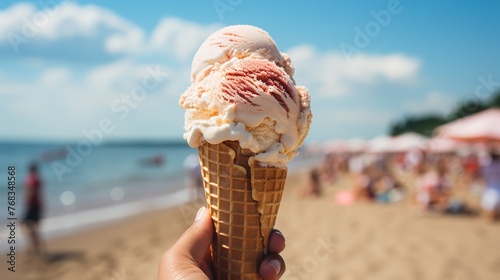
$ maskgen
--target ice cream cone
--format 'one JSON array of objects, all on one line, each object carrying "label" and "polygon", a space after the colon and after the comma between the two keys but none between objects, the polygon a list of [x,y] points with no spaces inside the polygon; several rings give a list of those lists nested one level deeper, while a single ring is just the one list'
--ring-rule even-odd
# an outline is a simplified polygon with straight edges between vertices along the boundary
[{"label": "ice cream cone", "polygon": [[215,145],[207,143],[199,146],[199,156],[204,183],[206,202],[215,226],[215,233],[212,245],[212,256],[214,267],[214,277],[219,280],[228,279],[261,279],[259,272],[260,263],[266,252],[270,233],[274,226],[282,195],[287,173],[287,168],[269,167],[261,167],[254,159],[252,151],[240,148],[239,143],[231,140]]}]

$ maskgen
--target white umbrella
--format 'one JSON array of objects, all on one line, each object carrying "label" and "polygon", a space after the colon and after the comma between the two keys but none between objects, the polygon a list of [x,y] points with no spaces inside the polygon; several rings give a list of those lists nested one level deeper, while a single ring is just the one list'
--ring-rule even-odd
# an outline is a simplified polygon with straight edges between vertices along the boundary
[{"label": "white umbrella", "polygon": [[367,141],[361,138],[355,138],[347,141],[348,148],[349,152],[354,153],[358,153],[363,152],[366,150],[367,146]]},{"label": "white umbrella", "polygon": [[419,150],[425,149],[428,138],[425,137],[417,133],[412,132],[408,132],[400,135],[394,138],[393,137],[391,148],[392,152],[405,152],[413,150]]},{"label": "white umbrella", "polygon": [[392,138],[384,135],[382,136],[378,136],[370,140],[368,144],[367,151],[371,152],[372,153],[385,153],[392,152],[392,147],[393,141],[392,143]]},{"label": "white umbrella", "polygon": [[324,143],[324,151],[328,153],[342,153],[349,152],[349,147],[348,142],[347,142],[344,140],[331,140]]}]

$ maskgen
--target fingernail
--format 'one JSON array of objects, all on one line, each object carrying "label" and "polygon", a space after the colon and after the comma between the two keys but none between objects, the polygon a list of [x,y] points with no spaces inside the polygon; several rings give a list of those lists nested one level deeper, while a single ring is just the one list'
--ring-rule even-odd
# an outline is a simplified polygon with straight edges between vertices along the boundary
[{"label": "fingernail", "polygon": [[286,239],[282,232],[278,230],[274,229],[273,228],[273,232],[281,236],[282,236],[283,239],[286,243]]},{"label": "fingernail", "polygon": [[201,207],[198,211],[195,218],[195,222],[200,220],[203,216],[206,210],[206,207]]},{"label": "fingernail", "polygon": [[284,237],[284,236],[281,231],[277,230],[278,229],[273,229],[273,232],[280,235]]},{"label": "fingernail", "polygon": [[271,259],[268,263],[271,267],[273,267],[276,272],[276,275],[280,275],[279,274],[281,270],[281,263],[279,261],[275,259]]}]

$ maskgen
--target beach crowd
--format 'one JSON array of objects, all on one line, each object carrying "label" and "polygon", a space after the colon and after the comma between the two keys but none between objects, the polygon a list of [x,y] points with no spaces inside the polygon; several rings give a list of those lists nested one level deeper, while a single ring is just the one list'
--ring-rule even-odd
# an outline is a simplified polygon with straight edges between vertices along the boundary
[{"label": "beach crowd", "polygon": [[472,215],[482,216],[488,222],[500,218],[500,149],[494,145],[470,145],[452,146],[448,149],[433,150],[424,145],[417,146],[407,149],[396,149],[392,148],[387,150],[371,149],[368,145],[355,145],[356,149],[341,148],[336,144],[328,143],[329,148],[315,146],[311,151],[325,155],[322,165],[312,170],[310,174],[310,183],[302,194],[307,195],[320,195],[322,186],[331,185],[335,186],[336,180],[343,176],[349,176],[351,183],[351,189],[337,192],[336,203],[341,204],[348,204],[358,201],[366,201],[380,203],[394,203],[402,201],[409,201],[419,215],[424,215],[430,213]]}]

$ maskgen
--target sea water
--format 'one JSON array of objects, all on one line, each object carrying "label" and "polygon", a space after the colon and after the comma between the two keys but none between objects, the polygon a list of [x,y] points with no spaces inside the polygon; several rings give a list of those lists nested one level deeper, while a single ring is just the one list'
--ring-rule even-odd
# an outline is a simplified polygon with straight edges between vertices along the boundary
[{"label": "sea water", "polygon": [[49,227],[53,230],[74,227],[131,215],[157,207],[163,207],[188,201],[187,193],[184,189],[183,162],[187,155],[198,152],[181,142],[175,142],[163,144],[125,143],[104,144],[85,150],[76,144],[56,143],[27,143],[1,142],[0,147],[0,224],[7,220],[7,197],[8,187],[7,178],[8,166],[16,166],[16,200],[15,215],[20,221],[24,213],[24,183],[29,164],[33,162],[37,163],[41,179],[43,183],[44,227]]},{"label": "sea water", "polygon": [[[24,182],[30,162],[38,163],[40,176],[42,180],[44,212],[41,226],[43,234],[48,237],[78,230],[85,227],[95,225],[161,208],[176,206],[189,201],[189,193],[184,184],[184,160],[191,154],[196,154],[198,150],[190,148],[185,142],[157,143],[112,143],[89,147],[84,147],[69,143],[38,143],[0,142],[0,225],[6,223],[8,218],[7,203],[8,184],[7,179],[8,166],[16,166],[16,200],[15,215],[20,223],[24,214]],[[289,174],[303,168],[309,169],[321,163],[321,159],[302,154],[289,164]],[[7,233],[3,226],[0,230],[0,239],[4,238]]]}]

